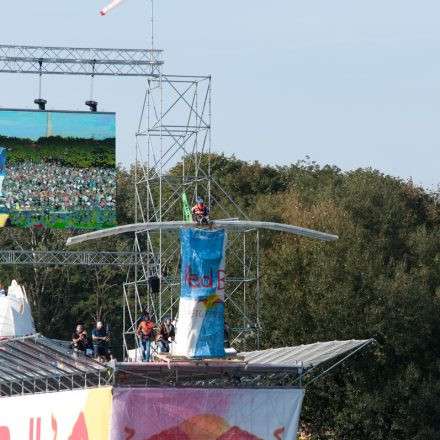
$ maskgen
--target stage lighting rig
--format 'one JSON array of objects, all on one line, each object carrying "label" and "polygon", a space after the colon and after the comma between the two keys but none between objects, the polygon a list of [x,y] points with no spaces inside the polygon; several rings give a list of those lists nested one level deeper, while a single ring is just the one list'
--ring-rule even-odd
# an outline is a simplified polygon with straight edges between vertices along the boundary
[{"label": "stage lighting rig", "polygon": [[45,110],[47,102],[48,101],[42,98],[38,98],[34,100],[34,103],[38,105],[39,110]]},{"label": "stage lighting rig", "polygon": [[93,100],[89,100],[85,102],[85,106],[86,104],[90,109],[91,112],[97,112],[97,110],[98,102]]}]

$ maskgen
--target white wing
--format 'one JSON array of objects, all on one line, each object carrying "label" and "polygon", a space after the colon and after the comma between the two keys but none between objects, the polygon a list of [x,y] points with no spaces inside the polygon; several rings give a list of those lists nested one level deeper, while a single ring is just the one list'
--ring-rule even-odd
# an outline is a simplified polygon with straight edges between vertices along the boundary
[{"label": "white wing", "polygon": [[[145,231],[164,230],[162,231],[178,230],[184,228],[189,228],[197,226],[195,222],[177,221],[171,221],[167,222],[158,222],[142,223],[125,225],[107,229],[100,230],[68,238],[67,246],[95,239],[98,239],[123,233]],[[212,223],[214,227],[218,227],[230,230],[266,229],[300,235],[312,238],[328,241],[337,240],[339,236],[296,226],[269,222],[254,221],[215,220]]]}]

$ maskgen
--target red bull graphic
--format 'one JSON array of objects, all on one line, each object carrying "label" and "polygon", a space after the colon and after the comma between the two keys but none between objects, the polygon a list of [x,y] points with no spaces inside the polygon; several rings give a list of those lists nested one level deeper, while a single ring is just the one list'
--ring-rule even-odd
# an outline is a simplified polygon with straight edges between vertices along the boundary
[{"label": "red bull graphic", "polygon": [[111,431],[111,440],[129,439],[134,440],[247,440],[269,440],[296,439],[298,423],[304,390],[298,389],[200,389],[145,388],[147,389],[114,389]]},{"label": "red bull graphic", "polygon": [[176,343],[173,354],[194,358],[221,357],[225,355],[224,346],[224,302],[226,275],[224,267],[225,263],[226,234],[224,230],[209,231],[198,229],[181,230],[181,251],[182,259],[181,292],[176,338]]},{"label": "red bull graphic", "polygon": [[4,398],[0,399],[0,440],[171,440],[274,440],[295,439],[304,391],[303,389],[278,389],[158,388],[118,388],[104,387],[87,390],[77,390]]}]

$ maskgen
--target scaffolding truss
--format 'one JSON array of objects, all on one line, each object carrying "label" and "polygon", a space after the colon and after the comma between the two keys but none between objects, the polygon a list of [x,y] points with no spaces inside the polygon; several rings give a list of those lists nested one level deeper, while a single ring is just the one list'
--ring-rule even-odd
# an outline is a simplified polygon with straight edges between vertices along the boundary
[{"label": "scaffolding truss", "polygon": [[[196,196],[202,196],[216,219],[238,217],[248,220],[245,214],[211,174],[211,76],[161,75],[157,78],[148,79],[144,102],[136,135],[136,159],[135,192],[136,200],[135,223],[161,222],[185,220],[182,198],[184,192],[190,204],[194,203]],[[157,322],[168,316],[176,318],[180,294],[180,243],[178,231],[161,230],[155,231],[141,228],[135,231],[134,250],[152,255],[143,266],[129,270],[124,288],[124,347],[126,352],[138,343],[134,335],[142,312],[147,309]],[[259,317],[259,231],[251,227],[243,230],[229,232],[226,260],[227,281],[225,302],[226,308],[226,320],[235,333],[232,341],[239,349],[258,348],[260,324]]]},{"label": "scaffolding truss", "polygon": [[57,47],[27,46],[0,45],[0,72],[9,73],[57,74],[105,76],[127,76],[131,77],[142,76],[152,77],[159,75],[160,68],[163,63],[162,58],[162,50],[150,49],[109,49],[87,48]]},{"label": "scaffolding truss", "polygon": [[[181,196],[184,192],[191,203],[201,194],[216,217],[239,217],[248,220],[245,214],[211,174],[211,76],[163,75],[162,69],[162,50],[122,49],[106,49],[1,45],[0,50],[0,72],[46,74],[129,76],[141,76],[148,77],[144,103],[136,136],[135,195],[136,199],[135,222],[160,222],[184,218]],[[177,233],[144,231],[135,231],[134,253],[49,251],[3,251],[0,255],[0,264],[34,264],[113,265],[130,267],[123,289],[124,301],[124,346],[126,350],[137,342],[134,333],[142,310],[149,309],[157,322],[167,315],[176,317],[180,290],[180,245]],[[233,342],[241,349],[258,348],[260,324],[259,319],[259,233],[255,227],[229,233],[227,260],[228,281],[226,299],[226,317],[235,333]],[[152,288],[154,279],[159,281],[159,289]]]},{"label": "scaffolding truss", "polygon": [[131,252],[104,252],[82,251],[52,251],[30,250],[0,250],[0,265],[71,265],[76,266],[80,265],[95,266],[141,266],[144,260],[148,259],[147,253]]}]

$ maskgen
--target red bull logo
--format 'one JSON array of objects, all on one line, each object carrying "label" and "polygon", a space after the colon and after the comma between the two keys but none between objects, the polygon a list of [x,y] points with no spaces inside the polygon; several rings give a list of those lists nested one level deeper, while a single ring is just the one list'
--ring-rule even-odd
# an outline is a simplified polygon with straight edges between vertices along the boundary
[{"label": "red bull logo", "polygon": [[184,286],[187,286],[191,288],[206,288],[208,289],[213,288],[215,284],[217,286],[217,290],[221,291],[225,289],[225,285],[226,277],[224,269],[218,269],[215,274],[212,268],[211,269],[209,275],[205,275],[201,276],[197,273],[193,272],[190,265],[186,265],[184,273]]}]

